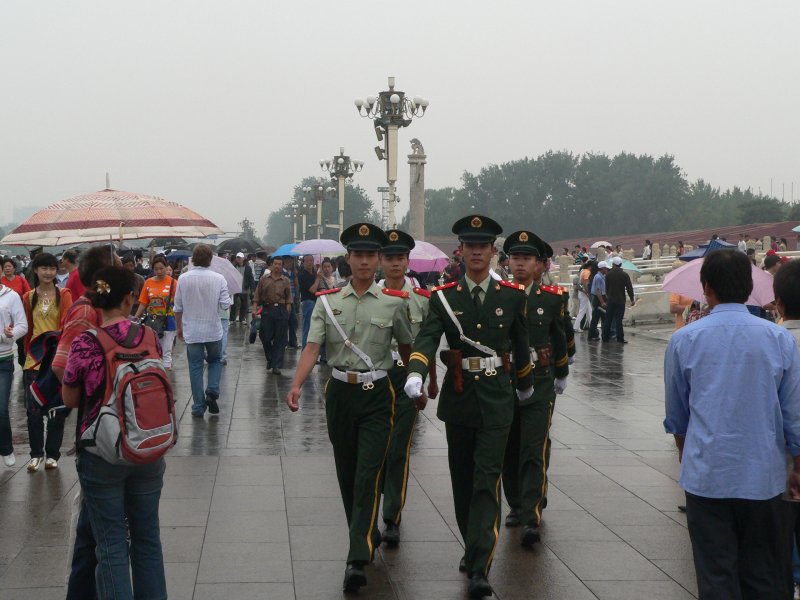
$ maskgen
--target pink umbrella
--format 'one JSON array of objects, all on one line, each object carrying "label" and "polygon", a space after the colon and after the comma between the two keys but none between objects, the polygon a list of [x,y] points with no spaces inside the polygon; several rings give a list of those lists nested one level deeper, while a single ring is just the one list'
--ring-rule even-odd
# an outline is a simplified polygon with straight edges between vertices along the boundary
[{"label": "pink umbrella", "polygon": [[4,238],[0,243],[11,245],[33,246],[38,245],[48,246],[76,244],[99,241],[147,238],[152,237],[203,237],[225,233],[210,221],[197,213],[179,204],[148,195],[106,189],[100,191],[63,200],[38,211]]},{"label": "pink umbrella", "polygon": [[[706,301],[700,279],[700,272],[703,262],[702,258],[690,262],[672,271],[665,276],[662,286],[663,290],[689,297],[700,302]],[[753,264],[752,268],[753,290],[746,304],[756,306],[763,306],[772,302],[775,298],[773,288],[773,276]]]},{"label": "pink umbrella", "polygon": [[[229,294],[235,294],[242,293],[243,276],[230,261],[222,257],[214,255],[209,269],[222,275],[226,280],[228,288]],[[194,268],[190,258],[189,263],[189,268]]]},{"label": "pink umbrella", "polygon": [[448,256],[436,246],[430,243],[422,241],[416,241],[415,246],[410,253],[409,269],[418,272],[438,272],[444,269],[448,265],[449,261]]}]

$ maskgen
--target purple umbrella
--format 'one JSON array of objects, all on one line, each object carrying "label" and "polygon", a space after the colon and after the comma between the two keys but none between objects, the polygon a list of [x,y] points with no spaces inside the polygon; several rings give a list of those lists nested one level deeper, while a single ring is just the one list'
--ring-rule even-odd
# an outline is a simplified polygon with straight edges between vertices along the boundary
[{"label": "purple umbrella", "polygon": [[[210,270],[220,274],[226,279],[229,294],[235,294],[242,293],[243,276],[229,260],[219,256],[213,256],[211,264],[209,268]],[[194,268],[190,259],[189,267]]]},{"label": "purple umbrella", "polygon": [[338,241],[329,239],[312,239],[301,242],[294,247],[293,252],[299,255],[324,255],[331,256],[344,255],[347,251]]},{"label": "purple umbrella", "polygon": [[[665,276],[662,285],[663,290],[689,297],[700,302],[706,302],[702,285],[700,281],[700,272],[704,259],[700,258],[692,261],[672,271]],[[773,278],[771,274],[753,265],[752,268],[753,290],[746,304],[756,306],[763,306],[772,302],[775,298],[773,290]]]},{"label": "purple umbrella", "polygon": [[422,241],[416,241],[415,246],[410,253],[409,266],[411,270],[418,272],[439,272],[445,268],[449,262],[448,256],[436,246],[430,243]]}]

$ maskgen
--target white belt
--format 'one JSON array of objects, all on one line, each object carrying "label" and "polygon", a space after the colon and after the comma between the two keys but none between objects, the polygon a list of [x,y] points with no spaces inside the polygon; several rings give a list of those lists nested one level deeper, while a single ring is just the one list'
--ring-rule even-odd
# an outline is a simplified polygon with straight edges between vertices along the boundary
[{"label": "white belt", "polygon": [[391,351],[393,361],[399,365],[397,366],[405,366],[402,360],[402,358],[399,352],[397,351],[392,350],[392,353]]},{"label": "white belt", "polygon": [[[535,364],[538,360],[538,355],[534,348],[530,348],[530,359],[532,364]],[[510,353],[510,360],[513,364],[514,358],[514,357],[513,353]]]},{"label": "white belt", "polygon": [[346,383],[353,384],[361,384],[365,390],[374,388],[373,382],[383,378],[387,376],[387,370],[377,370],[364,372],[352,371],[342,371],[333,367],[331,374],[333,378]]},{"label": "white belt", "polygon": [[502,367],[502,357],[488,357],[484,358],[478,357],[462,358],[462,369],[472,372],[484,371],[488,375],[493,375],[497,373],[497,368]]}]

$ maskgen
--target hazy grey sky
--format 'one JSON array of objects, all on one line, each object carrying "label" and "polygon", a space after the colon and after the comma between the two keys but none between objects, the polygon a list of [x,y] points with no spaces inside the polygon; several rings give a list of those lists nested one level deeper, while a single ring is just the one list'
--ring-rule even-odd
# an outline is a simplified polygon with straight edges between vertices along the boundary
[{"label": "hazy grey sky", "polygon": [[266,216],[290,197],[294,185],[304,176],[320,174],[318,160],[333,155],[341,147],[367,164],[356,179],[379,204],[376,187],[383,184],[385,168],[372,151],[377,142],[369,122],[357,116],[352,100],[385,90],[387,75],[397,76],[397,89],[431,99],[427,116],[400,132],[400,215],[407,211],[409,139],[419,137],[428,155],[426,187],[458,185],[462,171],[553,150],[673,154],[690,178],[702,177],[715,185],[769,188],[772,177],[776,196],[794,180],[796,198],[800,198],[800,109],[800,1],[755,2],[695,0],[669,1],[434,1],[425,2],[301,1],[296,2],[183,0],[124,2],[105,0],[3,0],[0,4],[0,50],[2,142],[0,148],[0,223],[10,219],[13,205],[41,205],[102,188],[107,170],[114,188],[158,195],[191,206],[227,230],[247,215],[262,233]]}]

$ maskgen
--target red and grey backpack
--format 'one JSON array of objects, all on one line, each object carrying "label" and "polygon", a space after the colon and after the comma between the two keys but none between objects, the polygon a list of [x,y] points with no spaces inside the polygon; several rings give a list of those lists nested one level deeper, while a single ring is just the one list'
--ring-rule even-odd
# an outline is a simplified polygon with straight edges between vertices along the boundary
[{"label": "red and grey backpack", "polygon": [[[106,367],[104,400],[96,417],[83,433],[78,443],[79,447],[100,457],[112,464],[130,466],[151,463],[162,457],[177,442],[177,422],[171,383],[164,369],[159,355],[156,335],[150,328],[132,324],[123,344],[119,344],[103,329],[89,330],[103,349]],[[140,331],[145,332],[139,345],[130,347]]]}]

